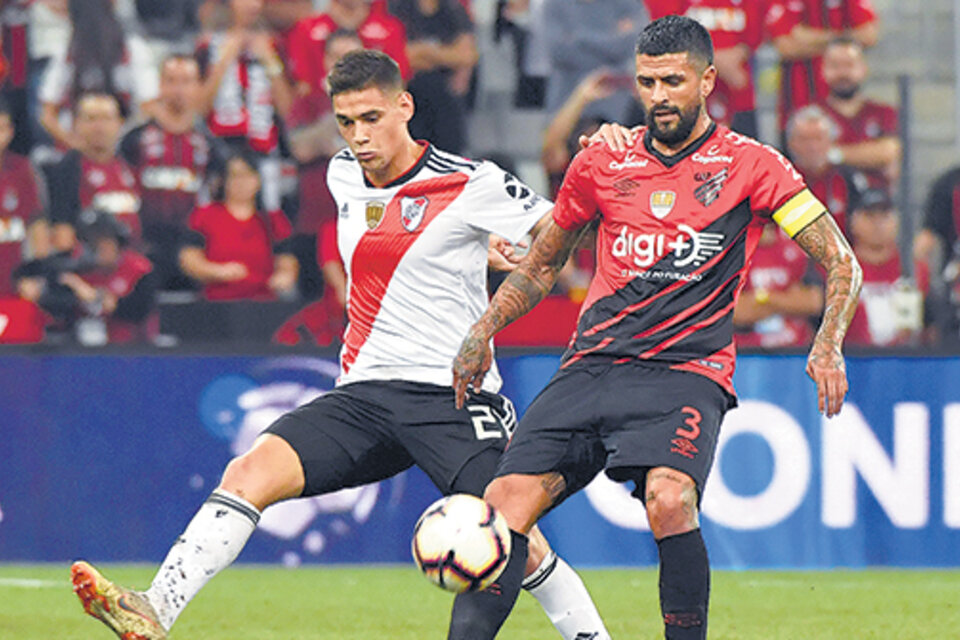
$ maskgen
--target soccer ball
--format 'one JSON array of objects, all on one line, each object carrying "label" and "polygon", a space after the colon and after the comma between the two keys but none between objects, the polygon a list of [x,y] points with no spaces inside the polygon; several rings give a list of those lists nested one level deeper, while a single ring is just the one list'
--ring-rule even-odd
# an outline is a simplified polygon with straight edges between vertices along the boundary
[{"label": "soccer ball", "polygon": [[415,526],[412,544],[412,551],[415,562],[427,579],[444,589],[457,593],[482,590],[490,586],[502,573],[509,559],[511,548],[511,534],[505,518],[480,498],[466,494],[456,494],[439,499],[426,509]]}]

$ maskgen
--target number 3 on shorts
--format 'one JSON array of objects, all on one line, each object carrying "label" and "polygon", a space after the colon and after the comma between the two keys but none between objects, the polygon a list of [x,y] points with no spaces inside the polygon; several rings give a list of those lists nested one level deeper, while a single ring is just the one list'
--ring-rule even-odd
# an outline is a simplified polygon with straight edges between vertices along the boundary
[{"label": "number 3 on shorts", "polygon": [[512,403],[508,398],[503,398],[502,410],[498,411],[488,404],[473,404],[466,407],[470,414],[477,440],[490,439],[510,438],[517,423],[516,412]]}]

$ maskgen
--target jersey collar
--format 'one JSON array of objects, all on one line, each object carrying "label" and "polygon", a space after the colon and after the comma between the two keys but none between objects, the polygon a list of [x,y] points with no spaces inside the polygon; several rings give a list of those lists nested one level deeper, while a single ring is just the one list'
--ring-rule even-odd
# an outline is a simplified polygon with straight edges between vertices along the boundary
[{"label": "jersey collar", "polygon": [[644,135],[643,140],[645,149],[667,168],[671,168],[684,159],[695,152],[713,135],[717,128],[717,123],[712,121],[706,132],[675,155],[665,155],[654,148],[650,129],[648,128]]},{"label": "jersey collar", "polygon": [[429,158],[433,155],[432,146],[429,142],[422,140],[416,140],[417,143],[422,145],[423,148],[417,161],[409,168],[399,176],[390,182],[381,186],[374,185],[369,181],[365,172],[362,172],[365,186],[374,189],[389,189],[404,184],[416,176],[426,163]]}]

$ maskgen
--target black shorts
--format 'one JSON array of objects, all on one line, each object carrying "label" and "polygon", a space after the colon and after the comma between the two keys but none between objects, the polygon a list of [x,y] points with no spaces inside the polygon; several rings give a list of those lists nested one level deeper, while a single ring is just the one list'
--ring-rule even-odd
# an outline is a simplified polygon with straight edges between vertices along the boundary
[{"label": "black shorts", "polygon": [[613,480],[638,479],[635,495],[643,500],[643,479],[650,468],[662,466],[678,469],[693,478],[701,495],[714,455],[721,422],[726,410],[735,405],[735,400],[716,383],[698,374],[674,370],[662,365],[629,362],[618,364],[577,364],[557,372],[533,402],[521,420],[497,471],[497,475],[560,472],[567,486],[555,505],[585,486],[604,468]]},{"label": "black shorts", "polygon": [[459,492],[480,495],[494,473],[500,455],[516,423],[516,414],[510,401],[502,396],[486,392],[471,394],[462,410],[455,409],[453,388],[429,384],[401,381],[362,381],[341,386],[282,416],[264,431],[286,439],[299,456],[305,476],[304,496],[317,495],[386,479],[414,465],[420,467],[444,494]]}]

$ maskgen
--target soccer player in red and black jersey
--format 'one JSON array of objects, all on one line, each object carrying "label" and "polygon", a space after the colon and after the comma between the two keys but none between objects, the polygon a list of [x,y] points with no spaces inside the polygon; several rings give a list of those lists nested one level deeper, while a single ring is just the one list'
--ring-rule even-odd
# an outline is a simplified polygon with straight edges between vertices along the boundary
[{"label": "soccer player in red and black jersey", "polygon": [[[495,333],[538,303],[549,291],[582,231],[598,220],[597,271],[584,302],[575,336],[557,374],[528,409],[484,494],[487,501],[502,512],[519,539],[542,514],[585,485],[603,469],[616,481],[634,481],[659,549],[661,610],[668,640],[706,638],[710,567],[699,527],[698,508],[724,413],[737,403],[731,381],[734,367],[733,308],[763,227],[772,219],[823,267],[827,275],[826,308],[806,368],[816,383],[820,408],[828,417],[839,412],[847,387],[841,344],[855,308],[862,275],[858,263],[835,223],[780,152],[711,122],[704,105],[716,79],[710,35],[696,20],[670,15],[651,23],[640,33],[636,58],[638,91],[649,123],[619,151],[595,143],[577,155],[567,173],[551,218],[522,262],[498,290],[486,312],[468,333],[452,366],[458,403],[471,385],[481,384],[490,360],[489,342]],[[502,580],[504,597],[515,597],[518,585]]]}]

